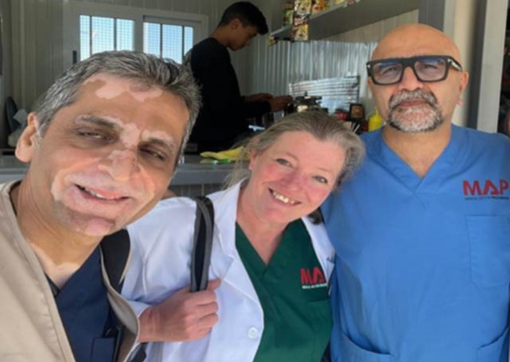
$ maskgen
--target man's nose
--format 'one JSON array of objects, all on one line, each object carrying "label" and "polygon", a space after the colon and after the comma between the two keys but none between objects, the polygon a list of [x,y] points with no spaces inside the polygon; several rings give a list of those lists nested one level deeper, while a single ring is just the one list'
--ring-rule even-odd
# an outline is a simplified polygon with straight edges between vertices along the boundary
[{"label": "man's nose", "polygon": [[110,154],[104,157],[99,166],[99,170],[107,172],[113,179],[120,181],[125,181],[130,179],[135,174],[140,171],[139,162],[136,150],[129,148],[114,149]]},{"label": "man's nose", "polygon": [[403,70],[403,74],[401,82],[399,84],[399,89],[411,90],[411,91],[422,87],[423,85],[416,76],[411,66],[407,67]]}]

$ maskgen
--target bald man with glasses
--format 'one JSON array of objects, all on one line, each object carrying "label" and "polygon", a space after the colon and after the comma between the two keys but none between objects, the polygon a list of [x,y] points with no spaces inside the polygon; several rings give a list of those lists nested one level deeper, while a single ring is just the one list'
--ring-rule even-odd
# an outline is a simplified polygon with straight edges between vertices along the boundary
[{"label": "bald man with glasses", "polygon": [[381,41],[367,64],[368,82],[377,107],[385,122],[383,129],[363,135],[368,157],[356,177],[343,185],[343,193],[331,196],[322,208],[329,234],[337,253],[332,289],[334,327],[331,343],[334,362],[508,362],[508,327],[510,294],[510,140],[502,135],[484,133],[451,124],[453,115],[468,81],[468,75],[463,69],[459,51],[451,39],[441,32],[426,25],[413,24],[396,28]]}]

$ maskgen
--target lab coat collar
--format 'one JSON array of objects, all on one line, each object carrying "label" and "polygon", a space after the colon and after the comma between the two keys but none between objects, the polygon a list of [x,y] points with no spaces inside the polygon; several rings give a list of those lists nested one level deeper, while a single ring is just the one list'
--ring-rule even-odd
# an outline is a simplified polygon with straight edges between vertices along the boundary
[{"label": "lab coat collar", "polygon": [[209,196],[213,202],[215,210],[215,223],[218,227],[215,228],[216,241],[218,240],[221,254],[227,257],[227,261],[223,256],[224,263],[217,264],[214,266],[224,270],[218,270],[219,275],[223,275],[222,283],[227,283],[241,292],[251,299],[260,307],[260,303],[256,292],[239,254],[236,247],[235,238],[235,233],[237,209],[237,204],[242,181],[224,191],[218,192]]},{"label": "lab coat collar", "polygon": [[221,227],[216,228],[215,233],[217,233],[218,239],[223,253],[231,257],[238,257],[238,255],[235,243],[235,232],[237,209],[238,200],[241,186],[244,180],[227,189],[227,190],[214,193],[209,196],[213,202],[215,211],[215,224]]}]

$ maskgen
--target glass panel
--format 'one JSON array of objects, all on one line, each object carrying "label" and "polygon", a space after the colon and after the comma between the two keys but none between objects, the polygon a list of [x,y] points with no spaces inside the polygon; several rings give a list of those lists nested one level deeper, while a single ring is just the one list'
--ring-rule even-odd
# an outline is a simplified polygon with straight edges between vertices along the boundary
[{"label": "glass panel", "polygon": [[183,49],[183,29],[181,26],[169,25],[163,25],[163,30],[162,57],[167,58],[173,59],[177,62],[182,63]]},{"label": "glass panel", "polygon": [[183,53],[185,54],[192,48],[193,44],[194,31],[193,27],[185,27],[184,31],[185,35],[184,46],[184,51]]},{"label": "glass panel", "polygon": [[80,61],[90,57],[90,16],[81,15],[80,18]]},{"label": "glass panel", "polygon": [[96,17],[92,17],[92,54],[99,52],[110,50],[114,50],[114,18]]},{"label": "glass panel", "polygon": [[161,50],[160,46],[161,42],[161,30],[160,24],[144,22],[144,41],[143,48],[145,53],[153,54],[157,56],[161,56]]},{"label": "glass panel", "polygon": [[116,44],[116,50],[134,50],[134,29],[135,23],[133,20],[117,19],[116,24],[116,35],[117,39]]}]

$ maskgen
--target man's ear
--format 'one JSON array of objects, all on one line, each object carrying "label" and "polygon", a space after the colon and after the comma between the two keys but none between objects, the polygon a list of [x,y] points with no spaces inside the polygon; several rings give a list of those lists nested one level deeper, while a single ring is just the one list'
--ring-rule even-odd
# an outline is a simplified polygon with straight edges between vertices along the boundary
[{"label": "man's ear", "polygon": [[463,105],[462,95],[467,86],[469,79],[469,74],[465,71],[464,71],[460,74],[459,87],[459,99],[457,103],[459,106]]},{"label": "man's ear", "polygon": [[373,89],[374,85],[372,80],[371,77],[368,77],[367,80],[367,85],[369,89],[373,96]]},{"label": "man's ear", "polygon": [[31,112],[28,116],[27,125],[23,132],[18,140],[15,152],[16,157],[21,161],[27,163],[31,161],[39,141],[38,136],[39,123],[37,119],[37,115],[35,112]]},{"label": "man's ear", "polygon": [[241,22],[238,18],[235,18],[231,20],[229,24],[231,29],[236,30],[242,27],[243,26]]}]

